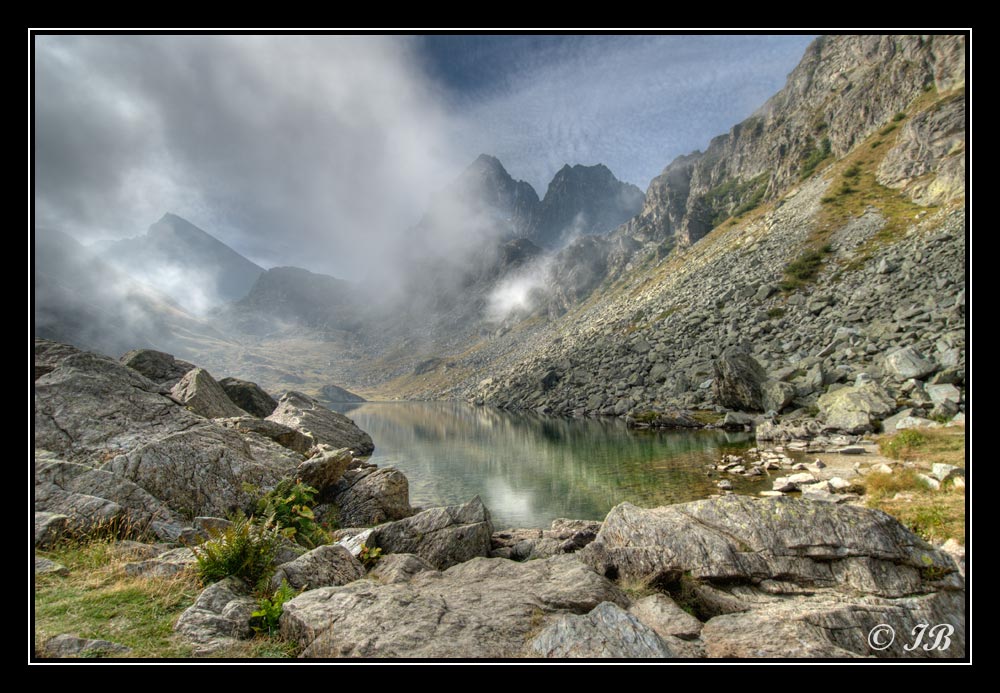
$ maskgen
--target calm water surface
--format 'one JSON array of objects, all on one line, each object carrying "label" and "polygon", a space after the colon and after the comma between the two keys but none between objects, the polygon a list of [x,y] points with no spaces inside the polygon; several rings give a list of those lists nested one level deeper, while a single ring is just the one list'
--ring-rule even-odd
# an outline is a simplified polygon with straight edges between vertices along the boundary
[{"label": "calm water surface", "polygon": [[[629,431],[621,421],[556,419],[449,402],[334,404],[372,436],[375,444],[373,463],[399,468],[409,478],[411,505],[426,507],[462,503],[479,494],[492,513],[495,527],[547,527],[554,518],[602,519],[615,504],[627,501],[646,507],[700,499],[716,492],[714,478],[706,477],[705,464],[717,461],[721,455],[750,446],[751,436],[714,431],[660,432]],[[733,479],[737,490],[751,490],[750,482]]]}]

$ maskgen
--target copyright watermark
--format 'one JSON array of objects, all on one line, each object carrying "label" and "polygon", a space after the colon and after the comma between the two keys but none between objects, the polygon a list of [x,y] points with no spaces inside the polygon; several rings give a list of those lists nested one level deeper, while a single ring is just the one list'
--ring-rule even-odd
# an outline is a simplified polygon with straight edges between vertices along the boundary
[{"label": "copyright watermark", "polygon": [[[926,651],[940,650],[945,652],[951,645],[951,637],[955,630],[952,625],[943,623],[932,626],[928,623],[919,623],[911,629],[912,642],[902,646],[904,651],[911,652],[920,647]],[[894,628],[888,624],[878,624],[869,632],[867,640],[870,648],[877,651],[887,650],[894,642],[897,637]]]}]

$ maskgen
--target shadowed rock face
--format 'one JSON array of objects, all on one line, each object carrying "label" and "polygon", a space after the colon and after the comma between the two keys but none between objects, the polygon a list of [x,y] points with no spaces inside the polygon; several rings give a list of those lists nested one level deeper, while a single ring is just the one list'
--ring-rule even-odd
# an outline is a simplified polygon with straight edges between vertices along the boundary
[{"label": "shadowed rock face", "polygon": [[233,403],[248,413],[256,417],[263,418],[269,416],[277,406],[277,401],[255,383],[230,377],[220,379],[219,384]]}]

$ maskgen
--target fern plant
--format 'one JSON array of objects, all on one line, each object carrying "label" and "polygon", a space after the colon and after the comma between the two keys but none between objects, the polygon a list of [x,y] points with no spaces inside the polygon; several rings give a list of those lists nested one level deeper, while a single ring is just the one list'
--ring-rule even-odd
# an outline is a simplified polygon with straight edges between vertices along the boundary
[{"label": "fern plant", "polygon": [[272,563],[276,555],[281,534],[271,521],[259,523],[241,513],[234,517],[231,525],[216,533],[207,541],[193,549],[198,565],[199,575],[203,583],[209,584],[233,575],[256,587],[265,582],[273,571]]},{"label": "fern plant", "polygon": [[283,604],[299,594],[283,579],[281,584],[271,597],[261,597],[258,602],[258,609],[252,613],[250,623],[255,632],[269,636],[273,636],[278,630],[280,618],[283,612]]},{"label": "fern plant", "polygon": [[276,488],[263,496],[257,503],[257,511],[259,515],[272,518],[285,536],[308,548],[313,548],[330,542],[330,536],[316,521],[312,508],[316,505],[315,495],[319,492],[314,488],[297,480],[290,480],[281,481]]}]

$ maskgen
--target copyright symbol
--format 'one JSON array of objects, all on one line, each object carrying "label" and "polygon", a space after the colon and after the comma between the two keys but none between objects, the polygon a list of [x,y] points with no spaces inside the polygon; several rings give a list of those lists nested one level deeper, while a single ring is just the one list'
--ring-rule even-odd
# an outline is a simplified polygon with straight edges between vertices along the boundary
[{"label": "copyright symbol", "polygon": [[889,624],[879,624],[872,629],[868,635],[868,644],[871,649],[880,651],[886,649],[892,645],[895,635],[894,629]]}]

